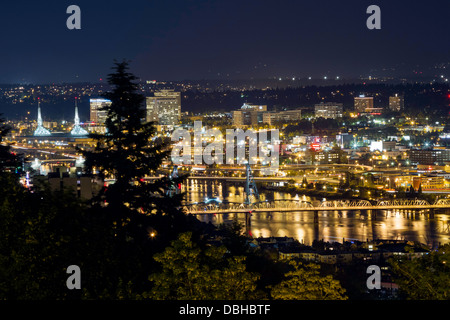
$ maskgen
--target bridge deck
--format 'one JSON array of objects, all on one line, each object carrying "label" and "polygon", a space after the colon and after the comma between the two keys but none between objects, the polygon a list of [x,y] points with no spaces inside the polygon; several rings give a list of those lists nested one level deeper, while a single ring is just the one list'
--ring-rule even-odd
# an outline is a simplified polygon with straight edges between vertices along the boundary
[{"label": "bridge deck", "polygon": [[236,213],[245,213],[250,211],[255,212],[277,212],[281,211],[284,212],[307,211],[347,211],[370,210],[419,210],[442,209],[450,209],[450,205],[435,205],[413,206],[366,206],[338,207],[294,207],[288,208],[284,207],[264,208],[239,208],[215,209],[213,208],[209,210],[194,210],[190,211],[188,210],[185,212],[192,214],[209,214],[213,213],[217,214]]}]

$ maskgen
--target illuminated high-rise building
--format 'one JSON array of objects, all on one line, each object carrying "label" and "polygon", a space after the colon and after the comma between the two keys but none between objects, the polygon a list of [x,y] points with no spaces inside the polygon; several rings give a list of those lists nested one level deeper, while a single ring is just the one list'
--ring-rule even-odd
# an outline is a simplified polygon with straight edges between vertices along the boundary
[{"label": "illuminated high-rise building", "polygon": [[397,94],[394,95],[396,96],[393,96],[389,97],[389,109],[392,111],[400,111],[404,109],[404,97]]},{"label": "illuminated high-rise building", "polygon": [[374,108],[373,97],[367,97],[363,95],[358,96],[360,97],[355,97],[354,100],[354,108],[356,112],[362,112],[360,113],[368,112],[369,110]]},{"label": "illuminated high-rise building", "polygon": [[146,122],[155,122],[156,124],[163,125],[173,126],[179,124],[181,117],[181,93],[173,90],[162,90],[154,92],[154,96],[146,98]]},{"label": "illuminated high-rise building", "polygon": [[111,101],[107,99],[90,99],[90,121],[99,124],[104,124],[106,120],[107,116],[107,111],[101,109],[107,106],[111,105]]},{"label": "illuminated high-rise building", "polygon": [[264,122],[264,113],[267,112],[267,105],[255,105],[244,103],[242,107],[238,110],[232,111],[233,119],[233,125],[237,127],[250,126],[255,126]]},{"label": "illuminated high-rise building", "polygon": [[320,117],[325,118],[329,118],[334,119],[339,118],[343,116],[343,104],[341,103],[334,103],[330,102],[328,103],[324,103],[316,104],[315,107],[315,117],[318,118]]}]

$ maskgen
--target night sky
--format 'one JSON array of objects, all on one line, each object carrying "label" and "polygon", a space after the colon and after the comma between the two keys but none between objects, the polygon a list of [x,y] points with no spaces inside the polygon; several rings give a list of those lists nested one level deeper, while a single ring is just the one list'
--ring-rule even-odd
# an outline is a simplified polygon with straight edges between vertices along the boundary
[{"label": "night sky", "polygon": [[[437,62],[450,62],[450,0],[410,1],[398,0],[380,1],[350,0],[280,0],[274,1],[252,0],[182,0],[178,1],[154,0],[105,1],[57,0],[51,1],[14,1],[2,2],[0,13],[1,50],[0,55],[0,83],[48,83],[98,81],[109,73],[114,59],[130,59],[133,73],[146,80],[220,79],[280,77],[330,76],[353,77],[368,75],[373,69],[403,65],[413,68],[417,65],[430,66]],[[65,27],[68,15],[65,8],[76,3],[81,9],[81,30],[69,30]],[[366,9],[371,3],[381,7],[381,30],[368,30]]]}]

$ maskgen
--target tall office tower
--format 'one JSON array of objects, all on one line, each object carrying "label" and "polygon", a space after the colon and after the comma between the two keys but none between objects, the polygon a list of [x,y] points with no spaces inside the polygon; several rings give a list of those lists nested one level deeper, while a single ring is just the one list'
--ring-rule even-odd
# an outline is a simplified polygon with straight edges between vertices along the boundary
[{"label": "tall office tower", "polygon": [[181,118],[181,93],[173,90],[162,90],[158,91],[155,91],[153,97],[146,97],[146,111],[147,109],[146,120],[148,122],[154,122],[160,125],[168,125],[172,126],[178,124]]},{"label": "tall office tower", "polygon": [[111,101],[107,99],[90,99],[90,121],[96,123],[100,124],[104,124],[106,120],[107,116],[107,112],[105,110],[101,110],[102,108],[106,106],[111,105]]},{"label": "tall office tower", "polygon": [[400,110],[404,109],[404,97],[397,94],[394,95],[396,96],[393,96],[389,97],[389,109],[392,111],[402,111]]},{"label": "tall office tower", "polygon": [[40,101],[38,97],[38,110],[37,123],[37,127],[35,131],[34,132],[34,136],[50,136],[51,134],[51,133],[48,129],[44,128],[41,114]]},{"label": "tall office tower", "polygon": [[236,111],[232,111],[233,126],[240,127],[244,126],[245,121],[244,120],[244,112],[239,110],[234,110]]},{"label": "tall office tower", "polygon": [[316,104],[315,107],[315,117],[318,118],[320,117],[325,118],[330,118],[335,119],[343,116],[343,104],[339,103],[334,103],[330,102],[328,103],[324,103]]},{"label": "tall office tower", "polygon": [[75,110],[74,125],[71,131],[71,135],[81,136],[84,135],[88,135],[88,132],[80,126],[80,122],[78,112],[77,102],[77,98],[75,98]]},{"label": "tall office tower", "polygon": [[238,127],[247,126],[255,126],[263,123],[264,119],[263,118],[264,113],[267,112],[267,105],[255,105],[244,103],[241,109],[232,112],[233,116],[233,125]]},{"label": "tall office tower", "polygon": [[369,110],[374,108],[373,101],[373,97],[366,97],[363,95],[358,96],[360,97],[355,97],[354,100],[354,107],[355,111],[360,112],[366,112],[366,109],[370,109]]}]

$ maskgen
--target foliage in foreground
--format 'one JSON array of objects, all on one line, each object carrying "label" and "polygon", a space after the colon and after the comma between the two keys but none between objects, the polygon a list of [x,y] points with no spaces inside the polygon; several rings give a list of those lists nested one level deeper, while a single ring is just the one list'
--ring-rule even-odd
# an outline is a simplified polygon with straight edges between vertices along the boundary
[{"label": "foliage in foreground", "polygon": [[[219,300],[266,299],[268,298],[263,291],[257,289],[257,283],[260,278],[259,274],[255,272],[247,272],[245,262],[246,256],[227,256],[225,247],[210,247],[202,248],[193,242],[191,233],[184,233],[163,252],[154,256],[155,260],[161,264],[162,272],[151,274],[149,279],[153,284],[152,290],[144,294],[142,298],[181,300],[200,300],[204,299]],[[334,279],[331,275],[324,276],[320,274],[320,266],[315,264],[309,264],[305,266],[298,262],[292,261],[288,264],[295,269],[286,273],[284,280],[277,284],[268,288],[271,298],[286,300],[343,300],[347,299],[345,292],[339,281]]]},{"label": "foliage in foreground", "polygon": [[208,247],[203,249],[191,240],[192,233],[182,233],[177,240],[173,241],[171,246],[166,248],[164,252],[155,255],[154,259],[161,264],[162,270],[158,273],[151,274],[149,279],[153,284],[152,290],[144,294],[143,298],[189,300],[202,300],[206,299],[217,300],[234,300],[251,299],[257,297],[256,282],[259,278],[257,274],[246,271],[245,256],[226,256],[226,247]]},{"label": "foliage in foreground", "polygon": [[409,260],[391,259],[390,264],[392,268],[394,281],[399,285],[401,292],[407,299],[416,300],[450,300],[450,244],[443,245],[436,251],[432,251],[428,254],[420,258]]},{"label": "foliage in foreground", "polygon": [[285,273],[285,279],[280,283],[271,288],[271,295],[273,299],[282,300],[346,300],[345,290],[341,285],[339,281],[334,279],[331,275],[320,275],[320,266],[312,263],[305,265],[299,262],[291,261],[290,264],[295,270]]}]

